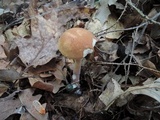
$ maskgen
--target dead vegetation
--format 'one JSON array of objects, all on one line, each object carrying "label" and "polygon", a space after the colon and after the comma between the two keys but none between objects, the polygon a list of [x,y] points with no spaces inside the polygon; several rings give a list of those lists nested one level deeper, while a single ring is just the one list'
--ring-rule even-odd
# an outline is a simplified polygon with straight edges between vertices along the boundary
[{"label": "dead vegetation", "polygon": [[[29,1],[15,0],[1,0],[0,9],[0,96],[0,102],[1,112],[0,119],[5,120],[91,120],[158,120],[160,116],[159,112],[160,108],[160,65],[159,61],[160,57],[160,44],[159,39],[160,17],[159,8],[160,2],[155,0],[85,0],[61,0],[33,0]],[[94,53],[86,56],[82,62],[80,78],[80,88],[83,93],[79,95],[74,94],[74,89],[68,89],[66,86],[72,82],[73,66],[74,61],[65,57],[59,52],[57,43],[61,34],[68,29],[75,27],[79,27],[84,28],[92,32],[98,40],[94,48]]]}]

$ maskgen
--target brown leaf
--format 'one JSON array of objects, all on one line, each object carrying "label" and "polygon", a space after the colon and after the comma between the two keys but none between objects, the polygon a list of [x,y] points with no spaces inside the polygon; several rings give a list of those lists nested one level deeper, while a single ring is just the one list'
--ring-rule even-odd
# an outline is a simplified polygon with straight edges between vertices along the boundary
[{"label": "brown leaf", "polygon": [[30,116],[32,115],[27,112],[25,112],[25,113],[21,115],[20,120],[37,120],[32,116]]},{"label": "brown leaf", "polygon": [[64,106],[68,108],[74,109],[75,111],[79,111],[80,109],[84,109],[84,111],[92,113],[100,111],[104,109],[105,105],[99,100],[98,100],[95,102],[91,102],[89,99],[88,93],[83,93],[83,95],[81,96],[77,96],[70,94],[63,94],[63,97],[62,95],[61,100],[58,100],[56,104],[56,105],[60,106]]},{"label": "brown leaf", "polygon": [[8,62],[4,60],[0,60],[0,69],[3,70],[1,69],[6,69],[6,68],[9,63],[10,62]]},{"label": "brown leaf", "polygon": [[7,85],[1,83],[0,86],[0,97],[9,87]]},{"label": "brown leaf", "polygon": [[147,70],[154,74],[155,76],[159,77],[160,75],[160,71],[158,71],[154,63],[149,60],[146,60],[143,64],[143,66],[149,68]]},{"label": "brown leaf", "polygon": [[0,70],[0,81],[7,81],[11,82],[17,79],[20,79],[21,77],[20,73],[19,73],[14,69],[7,69],[9,70],[5,69],[7,70]]},{"label": "brown leaf", "polygon": [[33,92],[33,90],[31,89],[27,89],[23,91],[19,96],[20,102],[21,100],[22,105],[24,105],[29,113],[35,118],[38,120],[47,120],[48,114],[47,112],[45,115],[43,115],[39,113],[38,112],[33,105],[33,101],[35,100],[39,100],[41,96],[41,95],[32,96]]},{"label": "brown leaf", "polygon": [[99,97],[102,102],[106,105],[106,110],[110,107],[119,96],[123,93],[125,92],[122,90],[120,85],[116,80],[112,79],[108,84],[106,89],[102,93]]},{"label": "brown leaf", "polygon": [[28,39],[24,38],[17,38],[16,43],[19,49],[19,56],[22,61],[26,66],[28,65],[32,66],[33,65],[35,67],[39,65],[43,65],[50,61],[53,58],[57,56],[56,53],[58,49],[57,46],[57,42],[59,35],[60,35],[58,31],[59,27],[59,23],[56,22],[58,22],[56,16],[57,15],[53,13],[55,12],[52,12],[55,19],[53,20],[49,19],[45,19],[44,17],[40,15],[36,15],[34,19],[31,22],[32,37]]},{"label": "brown leaf", "polygon": [[4,45],[5,39],[6,38],[2,35],[0,35],[0,45]]},{"label": "brown leaf", "polygon": [[79,18],[88,18],[92,12],[86,12],[86,10],[83,11],[85,12],[81,12],[82,9],[79,9],[76,5],[72,6],[69,4],[63,5],[58,8],[48,9],[49,10],[48,14],[45,14],[45,16],[39,15],[37,10],[37,5],[36,1],[32,1],[30,4],[29,11],[29,16],[34,18],[31,19],[31,29],[32,37],[30,38],[29,39],[20,37],[15,41],[18,47],[19,51],[19,56],[23,63],[27,66],[27,65],[37,67],[35,66],[42,65],[43,65],[47,63],[53,58],[57,57],[56,53],[58,49],[57,45],[57,41],[59,37],[64,31],[64,26],[69,20]]},{"label": "brown leaf", "polygon": [[57,44],[53,37],[49,41],[47,38],[47,41],[40,40],[36,38],[34,39],[24,40],[26,39],[22,38],[17,41],[16,42],[20,51],[19,56],[22,61],[26,66],[29,65],[33,65],[35,67],[39,65],[43,65],[50,61],[53,58],[57,56],[56,54],[57,48]]},{"label": "brown leaf", "polygon": [[30,72],[37,75],[38,74],[44,73],[48,71],[51,71],[54,70],[52,71],[56,70],[56,66],[57,60],[53,59],[51,61],[46,64],[42,66],[38,66],[35,68],[31,67],[29,70]]},{"label": "brown leaf", "polygon": [[9,116],[14,113],[15,110],[21,106],[21,103],[19,99],[15,99],[17,100],[7,100],[0,102],[0,109],[1,107],[0,112],[1,114],[0,115],[1,119],[4,120]]},{"label": "brown leaf", "polygon": [[[160,38],[160,34],[159,29],[160,27],[158,25],[154,24],[150,27],[151,34],[150,32],[150,36],[154,39],[156,39]],[[155,15],[159,13],[159,9],[154,8],[154,9],[151,10],[149,14],[149,17],[151,17],[155,16],[157,16]],[[160,22],[160,18],[158,17],[159,18],[155,21]]]},{"label": "brown leaf", "polygon": [[7,58],[7,57],[3,48],[0,46],[0,59],[4,59]]},{"label": "brown leaf", "polygon": [[117,44],[112,42],[108,40],[104,40],[106,41],[101,42],[98,44],[100,49],[100,52],[107,53],[109,55],[109,59],[105,54],[104,59],[105,59],[109,61],[114,61],[118,58],[117,54],[118,46]]},{"label": "brown leaf", "polygon": [[30,35],[30,30],[29,26],[30,28],[29,24],[30,25],[28,20],[24,19],[22,23],[22,24],[17,27],[14,27],[12,31],[14,35],[20,36],[23,37],[29,37]]},{"label": "brown leaf", "polygon": [[31,85],[32,86],[36,88],[38,88],[43,90],[52,92],[54,88],[52,84],[45,82],[43,82],[41,78],[37,77],[33,78],[28,78]]},{"label": "brown leaf", "polygon": [[64,86],[64,84],[60,81],[59,80],[47,82],[43,82],[41,78],[35,77],[37,78],[30,78],[32,77],[28,78],[31,85],[32,86],[35,88],[36,88],[47,91],[55,93],[57,93],[60,88]]},{"label": "brown leaf", "polygon": [[65,86],[64,85],[61,81],[57,80],[53,81],[48,82],[53,85],[53,91],[51,92],[56,93],[57,93],[61,87]]},{"label": "brown leaf", "polygon": [[53,74],[56,78],[57,80],[61,81],[66,79],[67,71],[67,70],[68,69],[64,68],[65,64],[64,60],[61,61],[57,64],[54,72],[53,73]]}]

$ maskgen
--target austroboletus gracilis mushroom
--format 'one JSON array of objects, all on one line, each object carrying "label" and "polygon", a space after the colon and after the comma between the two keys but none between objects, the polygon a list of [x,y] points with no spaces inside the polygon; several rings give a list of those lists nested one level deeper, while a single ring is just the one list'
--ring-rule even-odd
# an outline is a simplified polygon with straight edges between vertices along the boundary
[{"label": "austroboletus gracilis mushroom", "polygon": [[94,35],[89,31],[85,29],[81,28],[72,28],[66,31],[61,35],[59,40],[58,43],[59,50],[62,54],[63,55],[68,58],[73,59],[75,62],[75,66],[73,72],[73,76],[72,74],[73,83],[77,86],[75,87],[79,87],[79,82],[81,67],[81,62],[83,58],[94,51],[94,47],[97,41]]}]

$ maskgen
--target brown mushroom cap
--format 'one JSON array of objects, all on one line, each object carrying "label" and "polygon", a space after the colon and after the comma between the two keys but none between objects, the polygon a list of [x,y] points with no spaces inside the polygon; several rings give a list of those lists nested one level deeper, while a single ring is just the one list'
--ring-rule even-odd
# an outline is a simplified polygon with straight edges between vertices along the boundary
[{"label": "brown mushroom cap", "polygon": [[89,31],[85,29],[81,28],[72,28],[68,30],[63,33],[60,38],[58,42],[59,51],[65,56],[71,59],[80,59],[84,57],[88,54],[93,52],[94,46],[96,42],[96,39],[93,34]]}]

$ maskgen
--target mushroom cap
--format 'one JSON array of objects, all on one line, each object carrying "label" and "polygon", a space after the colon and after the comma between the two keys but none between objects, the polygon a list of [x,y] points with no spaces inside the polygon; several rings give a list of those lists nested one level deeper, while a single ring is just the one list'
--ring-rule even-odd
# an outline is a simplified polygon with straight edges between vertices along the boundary
[{"label": "mushroom cap", "polygon": [[88,54],[93,52],[94,46],[95,45],[97,40],[96,39],[93,34],[89,31],[85,29],[81,28],[72,28],[68,30],[63,33],[60,38],[58,42],[59,51],[66,57],[70,58],[71,59],[82,59],[84,57]]}]

